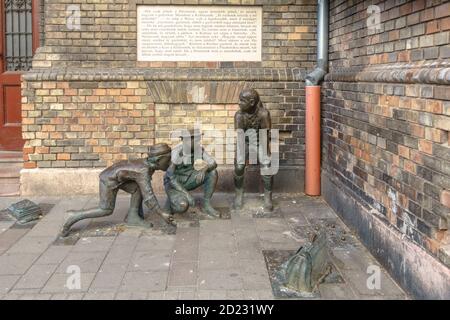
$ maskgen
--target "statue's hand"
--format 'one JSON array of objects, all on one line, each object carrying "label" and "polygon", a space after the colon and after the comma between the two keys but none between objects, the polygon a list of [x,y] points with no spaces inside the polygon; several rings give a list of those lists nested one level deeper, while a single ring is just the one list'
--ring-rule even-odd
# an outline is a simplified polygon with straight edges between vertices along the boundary
[{"label": "statue's hand", "polygon": [[196,180],[197,184],[201,184],[204,180],[206,175],[207,169],[208,168],[205,168],[201,170],[197,173]]},{"label": "statue's hand", "polygon": [[158,208],[155,210],[157,214],[161,216],[165,221],[165,222],[169,224],[176,225],[175,221],[172,215],[163,209],[162,208]]}]

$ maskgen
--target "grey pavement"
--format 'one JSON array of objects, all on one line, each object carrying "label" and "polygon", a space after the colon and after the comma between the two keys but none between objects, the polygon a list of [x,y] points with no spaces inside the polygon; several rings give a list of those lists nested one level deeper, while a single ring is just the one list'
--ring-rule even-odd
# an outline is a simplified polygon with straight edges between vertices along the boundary
[{"label": "grey pavement", "polygon": [[[335,283],[321,283],[318,288],[321,299],[408,299],[406,295],[345,226],[321,198],[309,198],[302,194],[275,194],[276,211],[271,215],[261,217],[257,214],[262,202],[260,195],[250,194],[246,197],[246,206],[242,212],[231,212],[231,219],[199,220],[189,224],[184,223],[173,234],[160,228],[146,229],[128,227],[121,222],[127,211],[128,197],[120,194],[115,212],[111,217],[102,218],[101,222],[120,225],[116,232],[102,230],[89,219],[80,223],[73,230],[81,235],[76,241],[65,243],[55,241],[63,223],[68,216],[67,210],[76,210],[96,206],[97,199],[93,196],[69,197],[42,197],[30,199],[38,203],[53,204],[53,208],[37,223],[29,227],[17,227],[12,220],[0,219],[0,299],[84,299],[89,300],[104,299],[278,299],[272,292],[271,281],[265,259],[266,250],[277,251],[296,250],[308,241],[308,231],[320,221],[333,224],[333,228],[340,228],[345,236],[338,235],[331,248],[333,264],[343,281]],[[380,286],[375,288],[368,286],[368,267],[378,266],[381,273]],[[215,194],[214,203],[219,206],[232,202],[232,194]],[[0,198],[0,211],[21,198]]]}]

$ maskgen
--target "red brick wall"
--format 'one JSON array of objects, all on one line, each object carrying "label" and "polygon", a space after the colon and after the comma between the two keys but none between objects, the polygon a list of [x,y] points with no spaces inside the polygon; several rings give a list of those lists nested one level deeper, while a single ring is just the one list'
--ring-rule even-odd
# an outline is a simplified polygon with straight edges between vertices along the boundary
[{"label": "red brick wall", "polygon": [[[323,160],[324,172],[355,199],[370,209],[384,221],[404,234],[408,238],[448,264],[447,248],[449,243],[450,211],[445,196],[450,188],[450,153],[449,142],[450,120],[450,71],[449,67],[450,47],[450,2],[445,1],[397,1],[364,1],[356,3],[348,1],[330,1],[330,72],[324,85],[323,126]],[[367,28],[366,22],[369,17],[367,9],[370,4],[378,4],[381,10],[381,29],[373,32]]]},{"label": "red brick wall", "polygon": [[[45,47],[41,49],[34,61],[34,67],[84,67],[88,68],[105,67],[129,67],[178,68],[245,68],[249,67],[280,68],[291,68],[295,67],[312,68],[314,63],[315,45],[315,32],[316,0],[204,0],[200,1],[186,0],[169,1],[165,0],[103,0],[99,3],[85,0],[69,1],[70,4],[80,4],[81,30],[68,30],[66,26],[67,18],[66,6],[68,1],[54,0],[47,0],[46,4],[45,27]],[[226,5],[261,6],[263,10],[262,43],[262,62],[137,62],[137,35],[136,6],[141,5],[159,5],[157,4],[188,5]]]},{"label": "red brick wall", "polygon": [[[68,1],[48,0],[45,5],[45,45],[39,49],[33,60],[33,70],[23,77],[23,135],[26,142],[26,168],[56,168],[87,168],[107,166],[116,160],[138,156],[150,144],[154,143],[155,131],[154,105],[148,83],[152,81],[161,81],[166,85],[176,82],[178,87],[192,80],[204,83],[217,82],[219,88],[226,88],[227,83],[244,83],[258,90],[266,107],[271,111],[273,127],[281,131],[280,159],[282,165],[301,167],[304,161],[304,102],[303,77],[307,70],[312,68],[315,60],[316,0],[204,0],[200,1],[184,0],[171,1],[163,0],[106,0],[98,2],[85,0]],[[258,62],[137,62],[136,9],[139,4],[234,5],[261,6],[263,13],[262,38],[262,61]],[[67,24],[67,4],[80,4],[81,30],[68,30]],[[239,102],[235,99],[219,102],[224,107]],[[169,100],[158,103],[180,104]],[[128,88],[130,81],[139,87]],[[192,102],[183,101],[191,106],[195,108]]]},{"label": "red brick wall", "polygon": [[67,81],[38,81],[36,82],[23,82],[22,116],[23,120],[23,136],[27,141],[24,149],[25,157],[25,168],[103,167],[119,160],[140,157],[148,151],[148,146],[154,143],[154,105],[147,94],[147,86],[145,82],[133,81],[111,81],[89,82]]}]

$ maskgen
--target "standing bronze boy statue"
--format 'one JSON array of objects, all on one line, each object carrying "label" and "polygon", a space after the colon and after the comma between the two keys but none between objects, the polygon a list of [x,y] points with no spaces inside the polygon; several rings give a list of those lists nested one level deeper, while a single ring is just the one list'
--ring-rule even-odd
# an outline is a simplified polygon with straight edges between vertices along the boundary
[{"label": "standing bronze boy statue", "polygon": [[127,160],[118,162],[101,172],[99,189],[100,193],[100,200],[99,207],[83,211],[78,211],[68,218],[63,227],[61,234],[62,237],[67,236],[70,231],[71,226],[77,222],[84,219],[101,217],[111,215],[114,210],[118,191],[123,190],[131,195],[130,207],[126,221],[128,225],[147,227],[152,227],[151,223],[144,220],[142,202],[153,212],[158,214],[168,223],[174,223],[172,217],[160,207],[153,191],[151,184],[151,180],[153,173],[157,170],[166,171],[170,164],[171,158],[171,149],[167,144],[161,143],[150,147],[148,158],[135,160]]},{"label": "standing bronze boy statue", "polygon": [[[257,158],[257,162],[260,166],[262,179],[264,186],[264,210],[269,212],[273,210],[272,196],[273,176],[264,172],[270,172],[269,168],[270,164],[269,151],[269,137],[271,126],[271,120],[269,111],[265,109],[256,90],[252,89],[247,89],[240,92],[239,103],[240,110],[236,112],[234,120],[235,128],[238,132],[238,141],[235,160],[234,182],[235,186],[235,198],[234,205],[235,209],[241,209],[243,204],[245,167],[249,161],[249,154],[254,154]],[[245,139],[240,146],[239,130],[245,134]],[[267,139],[261,139],[261,133],[266,134]],[[243,146],[245,150],[241,150]]]}]

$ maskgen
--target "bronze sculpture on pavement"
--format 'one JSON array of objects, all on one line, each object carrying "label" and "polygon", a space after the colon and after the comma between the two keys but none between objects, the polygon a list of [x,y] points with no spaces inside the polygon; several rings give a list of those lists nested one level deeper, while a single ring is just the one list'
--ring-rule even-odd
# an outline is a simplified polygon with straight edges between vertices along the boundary
[{"label": "bronze sculpture on pavement", "polygon": [[144,220],[143,211],[143,203],[153,212],[159,214],[168,224],[174,224],[172,216],[160,207],[153,191],[151,184],[151,177],[156,170],[166,171],[170,164],[171,158],[171,149],[166,143],[162,143],[151,146],[148,154],[148,158],[144,159],[120,161],[102,171],[100,175],[100,198],[99,207],[83,211],[75,211],[68,219],[65,223],[61,232],[61,236],[65,237],[69,234],[71,226],[77,222],[84,219],[101,217],[111,215],[114,210],[118,191],[121,190],[131,194],[130,208],[126,220],[128,225],[147,227],[152,227],[151,223]]},{"label": "bronze sculpture on pavement", "polygon": [[189,192],[201,186],[203,187],[204,193],[204,197],[201,210],[207,214],[214,217],[219,217],[220,213],[211,206],[211,198],[215,190],[218,179],[217,166],[216,162],[204,149],[201,145],[201,134],[199,130],[185,130],[182,136],[182,143],[174,148],[172,154],[172,162],[164,177],[164,184],[168,199],[166,206],[172,213],[183,213],[187,211],[190,206],[195,206],[195,200]]},{"label": "bronze sculpture on pavement", "polygon": [[[249,152],[254,151],[257,156],[257,162],[260,166],[262,179],[264,186],[264,211],[273,211],[272,193],[273,181],[273,175],[269,174],[264,174],[264,172],[271,172],[268,169],[270,165],[269,152],[270,137],[262,142],[260,133],[265,130],[267,135],[266,136],[270,134],[271,124],[271,119],[269,111],[264,107],[256,90],[252,89],[245,89],[240,93],[239,100],[239,109],[235,114],[234,120],[235,130],[245,132],[245,140],[243,144],[245,150],[239,147],[239,136],[238,141],[234,166],[235,167],[234,174],[235,193],[234,208],[238,210],[242,208],[244,192],[244,178],[245,168],[249,161]],[[265,155],[263,150],[268,151]]]},{"label": "bronze sculpture on pavement", "polygon": [[315,234],[311,237],[311,243],[305,246],[300,247],[298,251],[285,262],[281,266],[280,270],[283,280],[283,285],[289,289],[300,292],[311,292],[322,282],[325,277],[331,273],[331,265],[327,243],[327,237],[325,232],[320,232],[319,235]]}]

